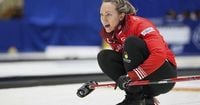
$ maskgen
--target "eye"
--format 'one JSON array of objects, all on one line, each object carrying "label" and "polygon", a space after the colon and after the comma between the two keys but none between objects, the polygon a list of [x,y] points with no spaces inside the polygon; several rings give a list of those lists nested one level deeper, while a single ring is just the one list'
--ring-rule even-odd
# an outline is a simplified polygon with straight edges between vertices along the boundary
[{"label": "eye", "polygon": [[112,14],[111,13],[108,13],[104,16],[110,17],[108,16],[112,16]]}]

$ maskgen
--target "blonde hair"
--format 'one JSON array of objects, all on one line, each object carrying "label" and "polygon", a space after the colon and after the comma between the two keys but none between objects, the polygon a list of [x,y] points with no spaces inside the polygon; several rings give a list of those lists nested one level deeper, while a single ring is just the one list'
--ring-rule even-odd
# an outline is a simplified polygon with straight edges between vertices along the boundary
[{"label": "blonde hair", "polygon": [[103,0],[103,2],[110,2],[115,3],[117,11],[120,13],[122,13],[136,15],[136,10],[131,3],[127,0]]}]

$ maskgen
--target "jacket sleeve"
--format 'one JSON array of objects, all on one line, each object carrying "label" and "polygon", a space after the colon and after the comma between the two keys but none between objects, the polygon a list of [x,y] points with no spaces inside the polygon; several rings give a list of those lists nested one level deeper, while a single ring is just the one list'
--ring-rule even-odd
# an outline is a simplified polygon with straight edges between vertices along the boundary
[{"label": "jacket sleeve", "polygon": [[141,23],[138,27],[137,33],[146,43],[148,49],[150,53],[149,57],[143,62],[144,63],[138,66],[138,67],[133,69],[128,72],[129,77],[133,80],[140,80],[144,78],[149,75],[160,67],[165,61],[167,55],[165,49],[166,44],[163,39],[158,30],[152,24],[148,23]]}]

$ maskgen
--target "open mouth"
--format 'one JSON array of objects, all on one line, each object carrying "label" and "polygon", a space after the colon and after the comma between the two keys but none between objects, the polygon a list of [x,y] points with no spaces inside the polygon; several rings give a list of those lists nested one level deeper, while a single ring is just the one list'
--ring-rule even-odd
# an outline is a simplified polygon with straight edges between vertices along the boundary
[{"label": "open mouth", "polygon": [[108,24],[103,27],[108,28],[111,26]]}]

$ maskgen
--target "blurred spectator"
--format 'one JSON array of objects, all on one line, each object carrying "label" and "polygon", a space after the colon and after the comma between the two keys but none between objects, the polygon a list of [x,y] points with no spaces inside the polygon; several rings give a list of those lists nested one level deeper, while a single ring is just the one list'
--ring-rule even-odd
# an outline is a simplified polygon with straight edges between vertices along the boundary
[{"label": "blurred spectator", "polygon": [[191,13],[193,13],[188,10],[187,10],[185,11],[184,11],[180,14],[178,16],[178,20],[182,22],[185,21],[191,21],[192,20],[191,17]]},{"label": "blurred spectator", "polygon": [[190,15],[191,17],[191,12],[189,11],[184,11],[182,15],[184,20],[190,20],[191,19]]},{"label": "blurred spectator", "polygon": [[22,11],[23,11],[21,7],[12,7],[10,8],[9,8],[5,11],[0,14],[0,19],[18,19],[22,17],[23,13]]},{"label": "blurred spectator", "polygon": [[200,8],[199,10],[195,10],[195,15],[197,20],[200,20]]},{"label": "blurred spectator", "polygon": [[3,1],[5,0],[0,0],[0,5]]},{"label": "blurred spectator", "polygon": [[177,12],[175,10],[171,9],[169,10],[168,10],[164,18],[164,25],[181,25],[181,24],[177,19]]},{"label": "blurred spectator", "polygon": [[0,19],[17,19],[22,17],[23,13],[23,0],[1,0],[0,3]]},{"label": "blurred spectator", "polygon": [[171,9],[168,11],[167,12],[165,18],[165,19],[170,20],[176,20],[177,18],[177,14],[175,10]]}]

